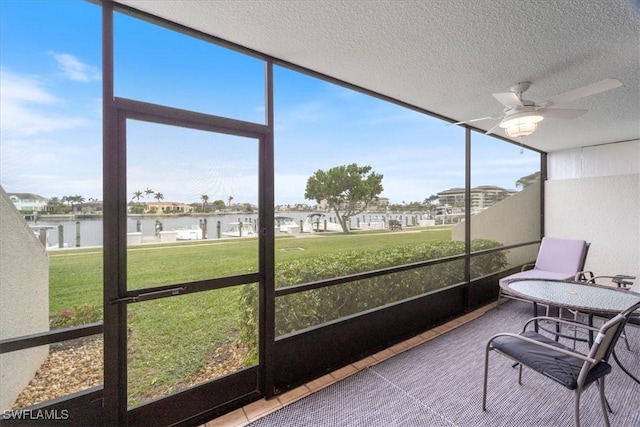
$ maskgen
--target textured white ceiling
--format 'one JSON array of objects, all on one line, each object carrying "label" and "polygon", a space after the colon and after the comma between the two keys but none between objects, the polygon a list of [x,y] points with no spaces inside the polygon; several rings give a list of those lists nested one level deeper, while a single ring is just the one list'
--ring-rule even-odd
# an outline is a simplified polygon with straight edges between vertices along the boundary
[{"label": "textured white ceiling", "polygon": [[[490,94],[508,91],[512,83],[531,81],[532,85],[524,98],[537,101],[608,78],[616,78],[623,82],[622,87],[566,104],[561,107],[589,109],[588,113],[575,120],[545,119],[536,133],[523,139],[524,144],[546,151],[640,139],[640,0],[379,0],[309,0],[251,1],[229,0],[118,0],[132,7],[271,56],[408,103],[458,121],[500,114],[503,107]],[[480,121],[473,124],[487,131],[495,121]]]}]

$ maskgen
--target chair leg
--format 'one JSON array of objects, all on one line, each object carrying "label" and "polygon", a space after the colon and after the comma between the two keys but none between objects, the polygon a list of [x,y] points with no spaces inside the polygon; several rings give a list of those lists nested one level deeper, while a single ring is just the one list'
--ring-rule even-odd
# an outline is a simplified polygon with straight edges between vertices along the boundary
[{"label": "chair leg", "polygon": [[627,335],[625,330],[624,329],[622,335],[624,339],[625,345],[628,351],[632,351],[630,347],[630,345],[627,338]]},{"label": "chair leg", "polygon": [[579,386],[575,391],[574,413],[574,426],[576,427],[580,427],[580,418],[579,409],[580,401],[580,397],[581,391]]},{"label": "chair leg", "polygon": [[604,390],[604,385],[605,381],[604,376],[598,380],[598,385],[601,403],[602,408],[605,420],[605,425],[606,427],[610,427],[609,419],[608,414],[608,403],[606,400],[606,398]]},{"label": "chair leg", "polygon": [[519,385],[522,385],[522,377],[523,365],[521,362],[519,365],[519,374],[518,381]]},{"label": "chair leg", "polygon": [[485,351],[485,355],[484,376],[483,388],[482,409],[484,411],[486,411],[486,397],[487,393],[488,373],[488,363],[489,353],[491,350],[488,344],[487,347]]}]

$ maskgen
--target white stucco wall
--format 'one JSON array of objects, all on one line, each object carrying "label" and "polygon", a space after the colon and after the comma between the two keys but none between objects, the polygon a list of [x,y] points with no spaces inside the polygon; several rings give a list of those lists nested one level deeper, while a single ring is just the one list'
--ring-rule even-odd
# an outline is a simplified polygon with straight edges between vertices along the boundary
[{"label": "white stucco wall", "polygon": [[585,267],[597,275],[640,274],[640,141],[629,142],[553,152],[548,155],[549,178],[545,187],[545,235],[555,237],[580,238],[591,243]]},{"label": "white stucco wall", "polygon": [[[0,340],[49,330],[49,261],[44,247],[36,238],[2,188],[0,186]],[[48,354],[48,345],[35,348],[7,353],[0,355],[0,411],[10,409],[20,392],[24,389]]]},{"label": "white stucco wall", "polygon": [[[540,240],[540,183],[536,183],[484,210],[471,217],[471,239],[490,239],[500,242],[504,245],[508,245]],[[515,266],[534,261],[537,253],[538,246],[525,248],[510,250],[507,257],[510,266]],[[452,227],[452,240],[464,240],[465,222]]]}]

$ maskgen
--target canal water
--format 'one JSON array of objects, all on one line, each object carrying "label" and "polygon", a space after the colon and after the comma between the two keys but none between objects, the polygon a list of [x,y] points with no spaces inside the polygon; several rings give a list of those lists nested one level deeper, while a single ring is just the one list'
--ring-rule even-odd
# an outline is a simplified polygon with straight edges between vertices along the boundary
[{"label": "canal water", "polygon": [[[157,220],[160,223],[163,231],[169,231],[179,228],[199,229],[201,223],[206,221],[209,239],[217,238],[216,229],[219,220],[222,233],[229,228],[229,224],[233,222],[249,222],[255,225],[257,220],[257,214],[247,215],[230,215],[183,216],[175,217],[164,216],[144,217],[129,217],[127,221],[127,233],[141,232],[143,241],[154,238],[156,234]],[[103,246],[103,223],[102,218],[82,218],[65,220],[55,219],[50,220],[40,216],[36,221],[28,221],[29,225],[35,228],[42,227],[55,227],[48,230],[47,239],[47,246],[59,247],[59,235],[58,226],[62,225],[64,247],[77,247],[77,234],[80,235],[80,247]]]},{"label": "canal water", "polygon": [[[156,221],[160,221],[163,231],[169,231],[179,228],[200,229],[202,222],[207,221],[207,239],[216,239],[218,222],[220,222],[220,231],[225,232],[233,222],[252,223],[255,229],[257,222],[257,214],[224,214],[226,215],[180,216],[175,217],[165,216],[141,217],[129,217],[127,221],[127,233],[141,232],[143,241],[153,240],[156,235]],[[79,247],[103,246],[103,223],[101,218],[83,218],[64,220],[41,217],[34,221],[28,221],[29,225],[35,228],[42,227],[51,227],[47,234],[47,247],[59,247],[59,235],[58,226],[63,225],[63,246],[70,248],[76,247],[79,233]],[[385,221],[391,218],[402,218],[404,215],[386,214],[370,214],[366,213],[351,218],[351,229],[359,228],[366,223],[379,221],[384,217]],[[311,212],[294,212],[277,212],[274,216],[284,216],[293,218],[298,224],[308,216]],[[327,221],[337,222],[334,215],[327,214]]]}]

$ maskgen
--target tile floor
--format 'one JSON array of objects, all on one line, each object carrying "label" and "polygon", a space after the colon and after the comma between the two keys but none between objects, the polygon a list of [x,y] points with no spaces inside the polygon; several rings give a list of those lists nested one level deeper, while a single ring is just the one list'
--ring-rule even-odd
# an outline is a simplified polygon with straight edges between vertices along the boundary
[{"label": "tile floor", "polygon": [[280,395],[273,399],[269,400],[262,399],[208,422],[200,427],[242,427],[287,405],[303,398],[313,393],[363,369],[376,364],[393,356],[432,339],[437,336],[475,319],[496,306],[496,303],[492,303],[465,315],[416,336],[370,356],[357,362],[351,364]]}]

